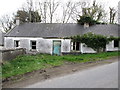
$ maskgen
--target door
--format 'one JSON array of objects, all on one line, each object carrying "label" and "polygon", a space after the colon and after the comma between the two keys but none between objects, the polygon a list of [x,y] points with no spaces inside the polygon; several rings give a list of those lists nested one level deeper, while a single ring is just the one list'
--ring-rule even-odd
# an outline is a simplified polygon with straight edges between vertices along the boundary
[{"label": "door", "polygon": [[53,55],[60,55],[61,53],[61,41],[54,40],[53,43]]}]

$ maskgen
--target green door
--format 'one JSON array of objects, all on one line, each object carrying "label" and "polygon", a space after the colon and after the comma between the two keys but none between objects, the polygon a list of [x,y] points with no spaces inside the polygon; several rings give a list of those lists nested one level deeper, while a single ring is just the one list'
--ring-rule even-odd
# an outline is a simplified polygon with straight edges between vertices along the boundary
[{"label": "green door", "polygon": [[60,55],[61,53],[61,41],[54,40],[53,43],[53,55]]}]

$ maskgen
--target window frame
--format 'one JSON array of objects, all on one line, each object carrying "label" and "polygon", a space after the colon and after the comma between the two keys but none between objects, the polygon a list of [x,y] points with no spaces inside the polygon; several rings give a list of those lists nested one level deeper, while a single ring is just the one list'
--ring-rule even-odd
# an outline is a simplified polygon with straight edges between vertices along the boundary
[{"label": "window frame", "polygon": [[114,48],[118,48],[119,46],[119,40],[114,40]]},{"label": "window frame", "polygon": [[14,46],[15,48],[19,48],[20,46],[20,40],[14,40]]},{"label": "window frame", "polygon": [[[36,50],[37,48],[37,41],[35,40],[31,40],[30,42],[31,50]],[[35,42],[35,45],[32,45],[32,42]],[[34,46],[35,48],[36,49],[33,48]]]},{"label": "window frame", "polygon": [[[76,51],[80,51],[80,43],[80,42],[76,42],[72,42],[71,48],[72,46],[72,51]],[[79,50],[77,48],[77,47],[79,45]],[[79,44],[76,44],[78,43],[79,43]]]}]

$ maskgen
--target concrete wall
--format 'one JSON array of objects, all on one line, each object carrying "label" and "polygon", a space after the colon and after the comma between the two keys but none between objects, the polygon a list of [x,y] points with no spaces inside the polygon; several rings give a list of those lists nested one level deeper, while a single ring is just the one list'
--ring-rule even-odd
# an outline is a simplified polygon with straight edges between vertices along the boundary
[{"label": "concrete wall", "polygon": [[21,55],[25,54],[25,49],[20,48],[18,49],[6,49],[0,50],[0,60],[2,63],[2,60],[11,60],[15,58],[19,55]]},{"label": "concrete wall", "polygon": [[70,44],[71,40],[69,39],[48,39],[40,38],[36,38],[32,37],[34,38],[30,37],[32,38],[28,37],[5,37],[5,41],[4,45],[5,43],[5,48],[10,49],[14,49],[15,48],[14,45],[14,40],[19,40],[20,42],[20,47],[18,48],[25,48],[27,53],[32,53],[33,51],[31,49],[30,41],[33,40],[37,41],[36,42],[36,52],[41,53],[45,53],[52,54],[53,48],[53,40],[60,40],[61,42],[61,52],[70,52]]}]

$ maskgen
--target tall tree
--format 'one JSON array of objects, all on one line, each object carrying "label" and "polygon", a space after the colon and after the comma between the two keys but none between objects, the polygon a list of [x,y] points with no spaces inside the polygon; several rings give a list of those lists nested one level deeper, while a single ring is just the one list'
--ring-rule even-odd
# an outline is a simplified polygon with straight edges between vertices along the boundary
[{"label": "tall tree", "polygon": [[110,22],[108,23],[114,23],[115,18],[116,14],[116,10],[113,8],[109,7],[110,13]]},{"label": "tall tree", "polygon": [[28,20],[31,22],[41,22],[41,17],[38,12],[39,11],[31,11],[31,18]]},{"label": "tall tree", "polygon": [[[78,17],[82,11],[81,8],[83,6],[86,4],[86,2],[76,1],[78,2],[67,1],[69,2],[64,3],[66,4],[61,7],[63,7],[62,14],[63,12],[62,17],[62,23],[68,23],[72,21],[73,23],[75,21],[76,22]],[[83,4],[84,2],[84,5]]]},{"label": "tall tree", "polygon": [[55,2],[55,0],[50,0],[47,2],[48,10],[49,8],[49,13],[48,14],[50,19],[50,23],[54,22],[53,21],[54,14],[60,4],[59,2]]},{"label": "tall tree", "polygon": [[97,21],[98,21],[102,20],[103,16],[104,18],[106,14],[104,8],[103,9],[102,5],[97,4],[96,1],[97,0],[94,0],[92,6],[91,6],[87,8],[82,8],[83,14],[82,15],[91,17],[92,18]]},{"label": "tall tree", "polygon": [[29,17],[29,13],[27,11],[23,10],[18,10],[16,15],[15,16],[15,17],[19,17],[21,23],[22,22],[23,23],[24,22],[28,22]]},{"label": "tall tree", "polygon": [[[19,17],[21,22],[24,23],[24,22],[41,22],[41,16],[39,15],[38,11],[30,11],[30,14],[29,13],[28,11],[25,11],[25,10],[18,10],[16,15],[15,15],[15,17]],[[30,15],[30,16],[29,16]]]},{"label": "tall tree", "polygon": [[17,15],[15,15],[21,18],[19,19],[23,22],[41,22],[41,16],[39,12],[38,13],[38,9],[35,8],[35,2],[34,4],[33,0],[27,0],[23,7],[22,8],[22,9],[17,11]]},{"label": "tall tree", "polygon": [[67,5],[63,5],[62,15],[63,13],[62,18],[62,23],[67,23],[68,22],[70,18],[73,13],[73,9],[75,8],[75,4],[73,2],[69,1],[65,4]]},{"label": "tall tree", "polygon": [[43,23],[47,23],[47,13],[48,15],[47,9],[48,11],[47,1],[43,1],[45,2],[41,2],[37,3],[39,4],[39,9],[41,17]]},{"label": "tall tree", "polygon": [[[62,23],[68,23],[71,18],[73,19],[72,16],[77,13],[76,9],[77,10],[76,8],[81,5],[75,2],[69,1],[67,2],[66,3],[66,4],[61,7],[63,7],[62,14],[63,12],[62,17]],[[75,17],[74,16],[74,18],[75,18]]]}]

